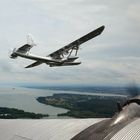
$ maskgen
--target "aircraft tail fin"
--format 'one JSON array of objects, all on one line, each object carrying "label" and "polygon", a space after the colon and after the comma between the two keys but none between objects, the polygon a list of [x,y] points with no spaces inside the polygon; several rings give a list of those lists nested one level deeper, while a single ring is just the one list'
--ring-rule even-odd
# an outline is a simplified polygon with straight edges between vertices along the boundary
[{"label": "aircraft tail fin", "polygon": [[28,43],[31,47],[32,45],[32,47],[37,45],[35,41],[33,36],[31,34],[27,34],[27,45]]},{"label": "aircraft tail fin", "polygon": [[25,67],[25,68],[29,68],[37,66],[42,64],[42,62],[37,61],[33,63]]}]

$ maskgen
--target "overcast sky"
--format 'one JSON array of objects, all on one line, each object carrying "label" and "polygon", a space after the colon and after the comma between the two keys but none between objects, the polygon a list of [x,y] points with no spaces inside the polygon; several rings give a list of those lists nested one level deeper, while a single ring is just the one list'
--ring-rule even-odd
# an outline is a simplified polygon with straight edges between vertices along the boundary
[{"label": "overcast sky", "polygon": [[[140,85],[140,7],[140,0],[66,0],[5,0],[0,2],[0,54],[0,85],[23,84],[31,84],[38,83],[44,85],[55,85],[59,84],[64,85],[78,84],[87,85],[124,85],[134,81]],[[101,26],[105,24],[105,30],[101,35],[93,39],[82,45],[78,54],[82,63],[80,66],[51,68],[44,64],[34,68],[26,69],[24,67],[32,63],[32,61],[20,58],[15,60],[10,59],[8,54],[11,49],[20,47],[26,43],[26,36],[29,32],[33,35],[38,45],[31,50],[31,52],[40,55],[45,56],[84,35]]]}]

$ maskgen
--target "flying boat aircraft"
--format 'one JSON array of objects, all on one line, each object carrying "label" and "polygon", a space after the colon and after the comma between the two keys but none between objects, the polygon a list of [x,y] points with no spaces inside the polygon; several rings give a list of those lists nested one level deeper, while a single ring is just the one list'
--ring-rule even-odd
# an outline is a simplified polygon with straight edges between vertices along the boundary
[{"label": "flying boat aircraft", "polygon": [[44,63],[50,66],[50,67],[61,66],[69,66],[78,65],[82,63],[80,62],[76,62],[75,59],[76,61],[79,57],[77,55],[79,48],[80,45],[93,38],[101,34],[103,31],[105,27],[106,26],[102,26],[93,31],[78,39],[67,45],[52,53],[47,56],[43,57],[42,56],[34,55],[30,53],[30,49],[36,45],[33,41],[31,37],[29,35],[29,38],[31,38],[28,42],[28,43],[24,45],[17,49],[15,48],[12,52],[10,56],[10,58],[16,59],[18,56],[21,57],[28,59],[34,60],[35,62],[25,67],[25,68],[29,68],[37,66]]}]

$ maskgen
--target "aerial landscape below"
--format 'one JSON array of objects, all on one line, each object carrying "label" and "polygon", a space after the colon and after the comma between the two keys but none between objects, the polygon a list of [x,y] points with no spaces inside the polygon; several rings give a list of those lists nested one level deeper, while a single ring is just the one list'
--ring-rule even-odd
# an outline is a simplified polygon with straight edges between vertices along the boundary
[{"label": "aerial landscape below", "polygon": [[38,97],[37,100],[38,101],[41,103],[48,105],[52,105],[52,106],[64,108],[70,110],[66,113],[60,114],[57,115],[60,116],[69,116],[79,118],[102,118],[111,117],[115,114],[114,113],[118,111],[117,108],[117,102],[122,102],[127,98],[123,97],[115,97],[117,96],[112,97],[96,95],[90,95],[72,94],[67,94],[61,93],[63,94],[53,94],[53,96],[42,97]]},{"label": "aerial landscape below", "polygon": [[18,87],[20,88],[5,89],[1,89],[0,100],[0,107],[1,105],[0,112],[0,118],[55,118],[68,118],[66,117],[75,118],[100,118],[111,117],[115,114],[114,113],[118,111],[117,106],[117,102],[123,103],[126,99],[127,95],[126,89],[125,88],[101,87],[35,87],[37,88],[31,87]]}]

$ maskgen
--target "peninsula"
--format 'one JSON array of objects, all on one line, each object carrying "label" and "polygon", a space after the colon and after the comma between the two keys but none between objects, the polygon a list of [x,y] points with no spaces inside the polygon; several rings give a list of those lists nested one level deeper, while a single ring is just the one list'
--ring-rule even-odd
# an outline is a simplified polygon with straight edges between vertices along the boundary
[{"label": "peninsula", "polygon": [[114,114],[117,110],[117,101],[121,102],[126,99],[122,98],[124,97],[115,97],[99,96],[87,95],[73,94],[69,94],[61,93],[59,94],[53,94],[52,96],[42,97],[38,97],[37,100],[39,102],[47,105],[51,105],[57,107],[64,108],[70,110],[66,113],[62,114],[58,114],[58,116],[69,116],[79,118],[88,118],[101,117],[99,118],[110,117],[114,115]]}]

